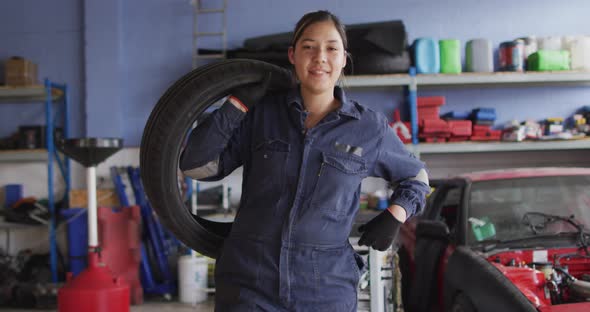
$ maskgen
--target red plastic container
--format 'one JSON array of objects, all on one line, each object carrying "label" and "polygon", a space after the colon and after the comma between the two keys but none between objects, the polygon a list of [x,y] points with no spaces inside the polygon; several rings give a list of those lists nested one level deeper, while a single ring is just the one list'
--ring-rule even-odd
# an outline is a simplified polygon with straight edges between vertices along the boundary
[{"label": "red plastic container", "polygon": [[123,277],[114,277],[111,271],[100,260],[98,253],[91,251],[88,255],[88,268],[71,280],[71,274],[68,275],[68,282],[58,292],[58,312],[126,312],[130,311],[129,301],[130,297],[129,292],[129,286]]},{"label": "red plastic container", "polygon": [[141,304],[143,301],[143,290],[140,282],[139,273],[139,266],[141,259],[141,254],[140,245],[141,241],[140,228],[141,215],[139,206],[133,206],[114,209],[107,207],[98,207],[98,216],[99,240],[102,249],[101,252],[102,261],[107,265],[114,275],[124,277],[128,283],[130,288],[130,302],[133,304]]}]

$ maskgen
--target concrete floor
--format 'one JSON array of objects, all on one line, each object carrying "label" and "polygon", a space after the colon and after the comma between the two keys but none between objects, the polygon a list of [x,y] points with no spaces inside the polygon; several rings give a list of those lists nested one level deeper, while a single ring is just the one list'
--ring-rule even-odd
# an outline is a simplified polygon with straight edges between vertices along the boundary
[{"label": "concrete floor", "polygon": [[[183,304],[176,302],[152,302],[148,301],[141,305],[131,306],[130,312],[197,312],[214,312],[214,304],[211,297],[206,302],[193,305],[194,304]],[[23,309],[8,309],[0,308],[0,312],[44,312],[55,311],[57,310]]]}]

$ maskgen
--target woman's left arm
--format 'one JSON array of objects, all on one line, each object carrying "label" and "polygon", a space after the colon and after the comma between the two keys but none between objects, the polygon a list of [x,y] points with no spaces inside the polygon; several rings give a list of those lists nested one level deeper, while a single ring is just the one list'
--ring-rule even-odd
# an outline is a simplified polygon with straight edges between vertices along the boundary
[{"label": "woman's left arm", "polygon": [[391,185],[395,185],[391,199],[391,206],[358,229],[362,234],[357,244],[369,246],[377,250],[387,250],[398,235],[401,225],[410,217],[421,212],[426,201],[426,196],[430,190],[428,183],[428,177],[424,163],[418,160],[412,153],[408,152],[394,131],[387,124],[384,119],[383,124],[384,128],[377,149],[377,155],[369,175],[386,179]]},{"label": "woman's left arm", "polygon": [[381,177],[390,182],[393,193],[390,201],[392,204],[388,209],[396,219],[402,222],[414,215],[421,213],[424,207],[426,196],[430,191],[427,171],[424,163],[407,150],[393,129],[385,124],[375,163],[374,168],[372,173],[376,176]]},{"label": "woman's left arm", "polygon": [[391,198],[391,206],[358,229],[362,234],[358,242],[359,245],[366,245],[378,250],[384,251],[389,247],[398,235],[401,225],[410,217],[421,212],[424,206],[426,196],[430,190],[424,163],[420,161],[407,151],[395,132],[384,122],[383,134],[378,145],[376,159],[369,175],[383,178],[390,182],[394,191]]}]

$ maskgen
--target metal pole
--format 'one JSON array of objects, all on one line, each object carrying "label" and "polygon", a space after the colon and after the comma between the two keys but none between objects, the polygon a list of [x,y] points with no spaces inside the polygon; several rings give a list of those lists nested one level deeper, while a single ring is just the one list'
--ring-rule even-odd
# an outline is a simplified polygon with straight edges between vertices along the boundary
[{"label": "metal pole", "polygon": [[94,251],[98,247],[97,214],[97,208],[96,185],[96,167],[92,166],[87,168],[87,183],[88,205],[88,247],[90,252]]},{"label": "metal pole", "polygon": [[55,232],[56,228],[55,212],[53,190],[54,192],[53,183],[53,158],[55,150],[53,139],[53,131],[52,94],[52,89],[51,82],[46,77],[45,81],[46,97],[45,105],[46,123],[46,144],[48,156],[47,162],[48,206],[50,214],[49,234],[50,242],[50,267],[52,275],[52,280],[55,284],[58,282],[57,269],[57,248]]},{"label": "metal pole", "polygon": [[[68,86],[64,84],[63,88],[64,92],[64,109],[63,132],[63,138],[66,139],[70,137],[69,121],[70,119],[70,98]],[[65,163],[65,174],[64,178],[65,182],[65,193],[64,200],[68,205],[69,209],[69,191],[71,190],[70,163],[69,157],[64,155]]]},{"label": "metal pole", "polygon": [[412,142],[414,145],[418,144],[418,127],[417,104],[417,90],[416,71],[415,67],[411,67],[409,72],[410,78],[409,90],[408,95],[408,100],[410,107],[411,122]]},{"label": "metal pole", "polygon": [[381,252],[372,248],[369,248],[369,262],[370,284],[370,300],[371,312],[384,312],[384,286],[382,278],[382,262],[383,252]]}]

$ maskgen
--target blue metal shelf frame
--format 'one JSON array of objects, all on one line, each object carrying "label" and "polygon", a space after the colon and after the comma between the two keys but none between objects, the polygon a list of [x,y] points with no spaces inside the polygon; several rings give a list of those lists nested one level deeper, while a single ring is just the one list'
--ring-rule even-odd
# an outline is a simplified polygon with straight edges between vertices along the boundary
[{"label": "blue metal shelf frame", "polygon": [[411,126],[412,140],[412,144],[416,146],[419,143],[418,138],[418,127],[417,104],[417,91],[416,68],[412,66],[409,71],[410,81],[408,88],[408,100],[410,107]]},{"label": "blue metal shelf frame", "polygon": [[54,157],[58,165],[65,184],[63,203],[68,203],[69,192],[71,188],[70,171],[70,163],[68,158],[64,155],[62,160],[57,152],[54,139],[55,119],[58,114],[54,114],[53,110],[52,89],[60,89],[63,93],[63,97],[57,101],[62,101],[63,106],[61,111],[63,126],[63,138],[69,138],[69,105],[70,101],[68,88],[66,84],[58,84],[51,82],[47,77],[44,81],[46,92],[45,106],[46,128],[46,143],[48,156],[47,163],[48,203],[50,214],[49,237],[50,235],[50,265],[52,276],[52,282],[58,283],[57,260],[56,223],[56,217],[54,191],[54,177],[53,173],[54,161]]}]

